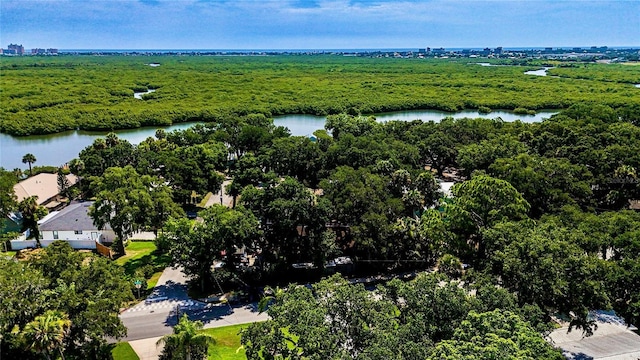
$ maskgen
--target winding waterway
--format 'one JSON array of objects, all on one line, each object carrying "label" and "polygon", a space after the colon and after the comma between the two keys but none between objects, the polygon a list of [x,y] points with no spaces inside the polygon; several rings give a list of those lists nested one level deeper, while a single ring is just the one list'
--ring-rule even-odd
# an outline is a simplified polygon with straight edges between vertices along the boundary
[{"label": "winding waterway", "polygon": [[153,89],[150,89],[145,92],[135,92],[134,94],[134,98],[143,100],[143,95],[155,92],[157,90]]},{"label": "winding waterway", "polygon": [[[80,151],[91,144],[97,138],[106,136],[107,132],[80,131],[69,131],[61,133],[46,135],[36,135],[24,137],[15,137],[5,134],[0,134],[0,166],[6,169],[23,168],[27,166],[20,161],[26,153],[33,153],[37,160],[35,165],[50,165],[59,166],[78,156]],[[499,117],[505,121],[511,121],[520,120],[527,123],[540,122],[543,118],[547,118],[558,112],[553,110],[541,111],[534,115],[518,115],[508,111],[495,111],[488,114],[479,114],[474,110],[466,110],[454,113],[432,110],[411,110],[378,114],[374,115],[379,122],[394,120],[410,121],[418,119],[425,121],[439,121],[448,116],[459,118],[467,117],[474,118],[495,118]],[[324,128],[325,117],[309,115],[286,115],[273,118],[275,125],[288,127],[293,135],[311,135],[315,130]],[[113,131],[120,137],[136,144],[149,137],[154,137],[157,129],[162,127],[145,127],[143,128]],[[162,128],[168,131],[186,129],[196,123],[181,123]]]}]

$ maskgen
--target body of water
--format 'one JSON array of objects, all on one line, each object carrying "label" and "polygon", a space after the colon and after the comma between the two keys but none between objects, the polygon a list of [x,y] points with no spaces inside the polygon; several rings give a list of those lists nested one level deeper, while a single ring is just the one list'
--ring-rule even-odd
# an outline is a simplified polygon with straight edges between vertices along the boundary
[{"label": "body of water", "polygon": [[[0,134],[0,166],[8,170],[19,168],[24,169],[28,167],[20,161],[26,153],[33,153],[37,160],[35,165],[48,165],[59,166],[78,156],[79,152],[86,147],[92,144],[95,139],[106,135],[108,131],[97,132],[91,131],[68,131],[61,133],[46,135],[36,135],[24,137],[15,137],[5,134]],[[534,115],[518,115],[508,111],[494,111],[488,114],[480,114],[474,110],[466,110],[454,113],[434,110],[411,110],[376,114],[376,119],[381,122],[395,120],[410,121],[419,119],[423,121],[439,121],[448,116],[456,118],[495,118],[499,117],[506,121],[540,122],[543,118],[547,118],[558,112],[553,110],[541,111]],[[307,115],[286,115],[273,118],[275,125],[288,127],[294,136],[307,136],[312,134],[315,130],[324,128],[326,118],[321,116]],[[146,127],[135,129],[113,131],[120,137],[134,144],[139,143],[148,137],[154,137],[157,129],[162,128],[168,131],[184,129],[194,125],[194,123],[181,123],[165,127]]]},{"label": "body of water", "polygon": [[152,93],[156,91],[155,89],[149,89],[148,91],[144,92],[134,92],[134,98],[138,99],[142,99],[142,96],[146,94]]},{"label": "body of water", "polygon": [[547,72],[549,69],[553,69],[553,67],[544,67],[544,68],[537,70],[533,70],[524,72],[525,75],[546,76],[547,76]]}]

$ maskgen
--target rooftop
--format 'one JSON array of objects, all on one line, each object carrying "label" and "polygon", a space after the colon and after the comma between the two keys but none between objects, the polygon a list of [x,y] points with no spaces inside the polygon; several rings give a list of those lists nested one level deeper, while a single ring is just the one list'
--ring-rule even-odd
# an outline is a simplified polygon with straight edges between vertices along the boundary
[{"label": "rooftop", "polygon": [[[56,230],[60,231],[69,230],[98,230],[88,213],[89,207],[94,203],[92,202],[73,203],[57,213],[47,220],[43,221],[40,227],[40,231],[47,231]],[[105,228],[109,229],[108,224]]]},{"label": "rooftop", "polygon": [[[18,201],[21,201],[31,196],[37,196],[37,201],[38,205],[41,205],[53,197],[59,194],[57,179],[57,174],[45,173],[41,173],[19,182],[18,184],[14,185],[14,190]],[[75,175],[71,174],[66,175],[70,185],[75,185],[79,179]]]}]

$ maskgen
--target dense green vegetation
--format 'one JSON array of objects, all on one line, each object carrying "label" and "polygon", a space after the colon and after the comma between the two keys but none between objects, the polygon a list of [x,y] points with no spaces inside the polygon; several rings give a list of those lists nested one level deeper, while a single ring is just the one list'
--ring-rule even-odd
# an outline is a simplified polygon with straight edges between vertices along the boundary
[{"label": "dense green vegetation", "polygon": [[[599,64],[588,64],[586,69],[571,67],[553,70],[564,78],[527,76],[522,73],[534,66],[513,66],[485,67],[467,63],[469,59],[372,59],[326,55],[310,56],[227,57],[221,56],[134,56],[130,57],[108,56],[14,57],[0,57],[0,132],[18,135],[53,133],[71,129],[104,130],[168,124],[187,121],[214,121],[251,113],[271,115],[302,113],[322,115],[342,113],[364,114],[388,111],[429,108],[451,111],[467,108],[516,109],[566,108],[579,102],[598,102],[614,107],[640,103],[640,94],[628,83],[640,83],[640,67]],[[143,96],[143,100],[133,99],[134,91],[142,92],[149,88],[157,91]],[[153,62],[162,64],[156,68],[147,65]]]},{"label": "dense green vegetation", "polygon": [[[548,70],[548,74],[562,77],[606,82],[613,83],[640,84],[640,72],[637,66],[632,66],[621,64],[608,64],[605,66],[601,66],[602,64],[567,64],[560,63],[558,68]],[[607,93],[615,92],[615,88],[607,88]]]},{"label": "dense green vegetation", "polygon": [[75,251],[65,241],[59,241],[42,250],[34,252],[30,258],[22,261],[0,258],[0,304],[3,309],[0,313],[0,334],[2,338],[0,351],[4,357],[12,359],[41,359],[45,356],[55,358],[61,353],[67,359],[109,358],[110,350],[106,342],[106,337],[121,338],[127,333],[118,316],[122,304],[133,299],[131,285],[125,278],[124,271],[108,259],[94,255]]},{"label": "dense green vegetation", "polygon": [[471,289],[462,283],[440,275],[424,274],[409,282],[395,280],[370,292],[361,285],[350,285],[338,275],[315,284],[312,289],[292,285],[288,290],[277,294],[269,310],[270,320],[252,324],[242,332],[242,340],[248,359],[473,359],[563,359],[561,352],[555,349],[542,338],[534,326],[541,325],[535,315],[540,311],[536,307],[518,308],[513,295],[492,285],[475,287],[476,296],[470,295]]},{"label": "dense green vegetation", "polygon": [[[560,355],[540,336],[551,328],[556,315],[587,335],[595,329],[589,310],[613,309],[629,323],[640,324],[640,213],[629,209],[640,199],[640,92],[628,84],[637,80],[636,68],[602,65],[557,69],[565,78],[527,77],[519,67],[484,67],[458,62],[320,57],[227,58],[223,57],[97,58],[68,58],[71,70],[80,66],[89,80],[101,67],[115,71],[111,78],[139,73],[119,66],[136,64],[148,78],[127,82],[127,93],[94,118],[116,127],[115,111],[136,126],[136,111],[155,122],[161,116],[189,114],[208,123],[172,133],[160,132],[136,146],[111,134],[83,150],[69,168],[81,178],[82,193],[97,200],[90,213],[99,224],[109,223],[119,235],[114,250],[125,253],[124,240],[138,229],[158,230],[157,248],[194,278],[191,286],[204,294],[232,289],[253,290],[264,285],[315,282],[335,270],[351,277],[432,271],[407,282],[392,280],[373,291],[334,277],[309,287],[293,285],[271,291],[270,321],[248,327],[242,338],[249,359],[346,358],[486,359],[514,356],[525,358],[556,358]],[[52,317],[69,339],[87,326],[90,339],[121,334],[117,322],[104,329],[95,329],[71,307],[26,307],[59,290],[71,298],[90,291],[78,271],[63,272],[61,262],[9,263],[7,267],[35,267],[35,271],[7,271],[0,280],[1,301],[22,306],[26,315],[7,314],[1,321],[3,336],[15,337],[4,347],[13,352],[25,351],[20,343],[34,335],[27,325]],[[418,107],[453,109],[478,106],[527,109],[566,107],[561,113],[540,123],[504,122],[499,119],[445,119],[438,123],[417,121],[380,123],[356,113]],[[269,115],[288,112],[333,113],[314,139],[290,136],[286,128],[275,127]],[[126,274],[121,267],[108,268],[115,287],[124,289],[109,306],[131,299],[130,277],[145,268],[134,253]],[[224,190],[235,199],[233,209],[215,205],[198,213],[199,221],[186,219],[205,194],[219,191],[226,176],[232,181]],[[21,207],[29,214],[27,203],[18,206],[10,190],[16,175],[2,170],[0,208],[3,213]],[[64,349],[74,357],[96,348],[68,342],[34,350]],[[35,108],[69,113],[89,111],[83,102]],[[42,70],[19,61],[3,65],[3,72]],[[72,270],[86,265],[60,245],[51,250],[71,259]],[[79,281],[88,288],[54,287],[50,273],[67,282]],[[18,300],[9,289],[33,283],[38,288]],[[353,266],[325,266],[339,255],[353,258]],[[43,67],[47,72],[68,70],[60,57]],[[131,91],[158,88],[143,101],[130,99]],[[439,183],[443,179],[456,179],[450,195],[441,193]],[[233,253],[242,246],[251,255],[254,267]],[[96,110],[113,94],[98,98],[88,107]],[[197,77],[203,87],[184,86]],[[153,60],[163,64],[155,69],[143,64]],[[114,81],[104,76],[98,79],[106,87]],[[102,259],[88,262],[87,266],[104,264]]]}]

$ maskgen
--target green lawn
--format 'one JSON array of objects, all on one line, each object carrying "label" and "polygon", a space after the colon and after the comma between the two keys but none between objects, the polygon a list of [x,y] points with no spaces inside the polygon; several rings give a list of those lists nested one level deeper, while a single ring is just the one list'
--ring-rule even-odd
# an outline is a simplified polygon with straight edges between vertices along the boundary
[{"label": "green lawn", "polygon": [[119,342],[112,347],[111,353],[114,360],[139,360],[139,358],[128,342]]},{"label": "green lawn", "polygon": [[158,271],[151,276],[151,278],[147,279],[147,289],[153,289],[156,285],[159,279],[162,274],[162,271]]},{"label": "green lawn", "polygon": [[126,255],[118,258],[114,262],[119,265],[124,265],[131,261],[139,259],[151,254],[156,250],[156,246],[154,242],[150,241],[132,241],[127,244],[126,250]]},{"label": "green lawn", "polygon": [[131,241],[126,248],[126,255],[125,255],[113,261],[117,264],[123,266],[127,275],[133,276],[138,269],[147,265],[151,265],[155,272],[147,281],[147,288],[150,289],[155,286],[162,272],[170,263],[170,258],[168,254],[161,254],[157,252],[155,243],[150,241]]},{"label": "green lawn", "polygon": [[216,328],[206,329],[201,331],[213,336],[216,340],[216,345],[210,347],[208,353],[208,360],[218,360],[222,359],[227,360],[246,360],[246,357],[244,349],[237,350],[241,347],[239,331],[251,325],[249,324],[243,324],[239,325],[235,325]]},{"label": "green lawn", "polygon": [[17,251],[9,251],[3,252],[5,251],[0,251],[0,256],[9,257],[15,257]]}]

